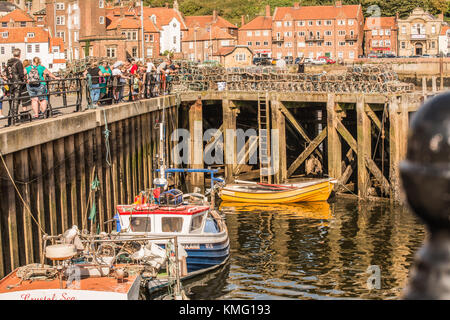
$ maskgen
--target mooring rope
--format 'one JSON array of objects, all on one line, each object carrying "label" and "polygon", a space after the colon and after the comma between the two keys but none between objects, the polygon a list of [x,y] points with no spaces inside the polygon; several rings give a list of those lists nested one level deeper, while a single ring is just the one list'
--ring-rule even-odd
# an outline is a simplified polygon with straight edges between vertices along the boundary
[{"label": "mooring rope", "polygon": [[106,162],[110,168],[112,165],[111,157],[110,144],[109,139],[111,132],[108,128],[108,125],[106,117],[106,111],[107,110],[103,109],[105,125],[105,129],[104,133],[105,137],[106,157]]},{"label": "mooring rope", "polygon": [[27,212],[36,224],[43,234],[46,234],[44,230],[40,224],[33,215],[29,206],[25,201],[22,196],[10,172],[8,168],[4,159],[3,153],[0,150],[0,155],[2,162],[11,181],[19,197],[27,211]]}]

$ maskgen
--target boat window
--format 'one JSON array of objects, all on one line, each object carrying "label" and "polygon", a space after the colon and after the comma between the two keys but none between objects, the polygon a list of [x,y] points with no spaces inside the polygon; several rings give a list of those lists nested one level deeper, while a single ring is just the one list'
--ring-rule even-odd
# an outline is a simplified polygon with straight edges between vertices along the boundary
[{"label": "boat window", "polygon": [[130,222],[131,230],[134,232],[151,232],[151,221],[149,217],[131,217]]},{"label": "boat window", "polygon": [[183,218],[179,217],[163,217],[161,220],[162,228],[162,232],[181,232],[182,230],[183,222]]},{"label": "boat window", "polygon": [[199,215],[195,216],[194,216],[191,221],[190,233],[191,232],[199,231],[202,225],[204,217],[204,214]]},{"label": "boat window", "polygon": [[204,232],[207,233],[219,233],[219,229],[216,220],[214,219],[209,215],[208,216],[205,223]]}]

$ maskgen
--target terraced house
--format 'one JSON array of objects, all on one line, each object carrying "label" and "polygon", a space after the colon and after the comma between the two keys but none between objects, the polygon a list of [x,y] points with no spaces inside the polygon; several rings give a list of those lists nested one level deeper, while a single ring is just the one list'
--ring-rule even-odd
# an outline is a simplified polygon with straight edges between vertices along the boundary
[{"label": "terraced house", "polygon": [[300,3],[295,3],[293,7],[277,7],[273,15],[272,32],[272,56],[278,59],[288,57],[303,57],[316,58],[322,56],[345,60],[352,60],[358,58],[362,53],[362,49],[364,22],[363,12],[361,5],[342,5],[342,1],[336,1],[335,5],[321,6],[301,6]]}]

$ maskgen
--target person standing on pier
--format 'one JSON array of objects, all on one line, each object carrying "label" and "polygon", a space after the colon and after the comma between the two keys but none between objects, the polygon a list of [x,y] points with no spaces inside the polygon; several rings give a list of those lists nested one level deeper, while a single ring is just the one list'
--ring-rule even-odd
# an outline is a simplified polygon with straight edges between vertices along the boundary
[{"label": "person standing on pier", "polygon": [[92,62],[89,68],[84,72],[84,76],[86,76],[89,74],[91,78],[91,82],[90,93],[92,104],[94,108],[98,107],[98,101],[100,97],[100,77],[103,77],[103,74],[97,64],[98,63]]},{"label": "person standing on pier", "polygon": [[160,83],[160,94],[164,95],[166,90],[166,84],[167,86],[166,80],[167,74],[170,73],[170,72],[169,68],[172,63],[170,58],[168,58],[160,64],[157,69],[158,82]]},{"label": "person standing on pier", "polygon": [[41,60],[39,57],[35,57],[32,64],[25,69],[27,73],[27,90],[30,96],[31,100],[31,104],[34,114],[34,118],[38,118],[40,114],[44,115],[47,110],[48,100],[47,94],[48,92],[48,87],[44,76],[46,75],[55,80],[60,79],[54,75],[45,67],[41,65]]},{"label": "person standing on pier", "polygon": [[103,61],[99,67],[100,71],[104,74],[102,78],[100,78],[100,99],[98,99],[106,104],[107,102],[108,101],[104,101],[108,98],[107,91],[107,86],[109,82],[109,80],[112,74],[112,72],[109,66],[107,60]]},{"label": "person standing on pier", "polygon": [[11,101],[9,114],[12,118],[8,119],[8,124],[15,123],[16,121],[15,116],[17,115],[18,109],[20,102],[21,86],[24,81],[24,70],[23,65],[20,59],[21,54],[21,50],[17,48],[13,50],[13,58],[9,59],[7,63],[6,70],[6,77],[9,84],[10,92],[10,97]]}]

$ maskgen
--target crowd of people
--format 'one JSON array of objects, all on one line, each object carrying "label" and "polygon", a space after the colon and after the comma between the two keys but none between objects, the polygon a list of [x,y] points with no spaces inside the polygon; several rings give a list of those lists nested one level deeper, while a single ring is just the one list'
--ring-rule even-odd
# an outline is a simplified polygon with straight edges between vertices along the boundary
[{"label": "crowd of people", "polygon": [[[94,62],[87,67],[83,74],[87,79],[88,103],[92,107],[124,102],[124,100],[135,100],[154,97],[170,93],[170,80],[172,75],[177,72],[179,66],[175,65],[169,57],[156,66],[151,60],[146,60],[145,63],[131,59],[125,62],[117,61],[111,64],[107,61],[103,61],[99,64]],[[7,99],[9,106],[8,123],[17,122],[15,118],[20,118],[22,113],[31,114],[32,119],[43,118],[48,110],[49,96],[59,92],[50,92],[49,80],[60,80],[42,64],[40,58],[36,57],[31,61],[27,59],[21,61],[21,49],[14,49],[12,58],[8,60],[7,64],[0,72],[0,119],[5,117],[3,113],[3,104]]]},{"label": "crowd of people", "polygon": [[175,65],[170,58],[167,58],[157,66],[150,60],[147,60],[145,66],[143,62],[132,59],[126,62],[120,61],[110,64],[107,61],[103,61],[99,64],[93,61],[83,74],[88,80],[88,84],[90,95],[91,106],[96,107],[100,104],[104,105],[124,102],[125,96],[125,91],[128,87],[128,94],[129,100],[137,100],[145,98],[149,98],[170,93],[170,80],[172,75],[177,72],[179,66]]},{"label": "crowd of people", "polygon": [[5,67],[0,73],[0,118],[5,118],[2,112],[3,106],[3,102],[7,96],[10,100],[10,116],[13,117],[17,115],[20,105],[22,105],[22,111],[26,112],[30,104],[33,111],[33,117],[38,118],[43,116],[47,110],[48,102],[48,84],[46,81],[46,77],[57,80],[59,79],[41,64],[41,59],[35,56],[31,62],[29,59],[21,60],[21,50],[17,48],[13,50],[13,57],[9,59]]}]

